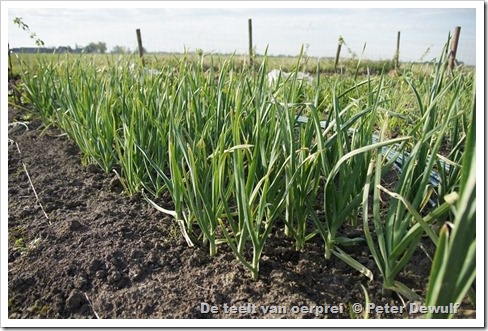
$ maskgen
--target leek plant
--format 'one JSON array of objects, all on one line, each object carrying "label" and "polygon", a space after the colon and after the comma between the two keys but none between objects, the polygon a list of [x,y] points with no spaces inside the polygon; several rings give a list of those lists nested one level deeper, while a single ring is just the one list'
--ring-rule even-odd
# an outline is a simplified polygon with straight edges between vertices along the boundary
[{"label": "leek plant", "polygon": [[298,252],[305,248],[305,243],[317,234],[317,230],[312,228],[308,222],[314,215],[320,180],[320,174],[318,164],[318,154],[313,150],[315,135],[315,131],[312,120],[303,125],[296,124],[296,117],[285,107],[282,111],[285,118],[282,122],[282,137],[284,153],[290,156],[290,160],[285,167],[285,179],[288,184],[289,188],[286,198],[285,233],[294,238],[296,243],[295,248]]},{"label": "leek plant", "polygon": [[[471,287],[476,277],[476,151],[476,119],[475,102],[473,102],[471,125],[469,129],[462,165],[461,179],[459,189],[459,199],[452,207],[454,215],[454,223],[447,223],[442,226],[438,244],[430,274],[426,300],[426,305],[433,306],[448,306],[452,304],[461,304],[467,292],[475,305],[474,292]],[[429,311],[425,318],[450,318],[454,317],[453,311],[447,312],[436,312]]]},{"label": "leek plant", "polygon": [[[450,206],[454,201],[451,196],[447,198],[434,209],[428,212],[426,206],[434,191],[430,181],[431,172],[437,162],[439,149],[453,120],[456,116],[456,101],[459,97],[459,85],[456,77],[452,77],[449,82],[445,82],[445,73],[443,64],[439,64],[430,90],[427,104],[422,103],[422,97],[413,84],[409,82],[417,98],[421,118],[411,131],[411,135],[416,137],[417,141],[410,152],[401,154],[403,162],[397,183],[393,192],[381,186],[382,172],[388,169],[383,162],[384,157],[380,154],[372,158],[368,172],[363,197],[363,223],[367,242],[382,276],[384,288],[396,291],[411,300],[416,300],[420,299],[419,295],[400,282],[396,278],[409,261],[423,234],[427,234],[434,244],[438,244],[438,237],[433,228],[436,222],[442,222],[446,219]],[[373,182],[373,214],[372,225],[375,232],[375,237],[371,234],[369,214],[370,190]],[[380,191],[384,191],[392,197],[388,202],[386,213],[382,210]],[[441,112],[439,108],[439,103],[444,101],[449,94],[449,107]],[[385,119],[383,127],[382,140],[385,131],[387,120]],[[374,173],[374,181],[370,181]]]},{"label": "leek plant", "polygon": [[58,107],[56,111],[56,124],[67,133],[69,137],[75,141],[80,148],[85,158],[85,162],[98,164],[104,171],[109,172],[117,161],[113,146],[114,144],[117,118],[112,107],[116,99],[106,75],[99,71],[93,62],[86,64],[77,59],[63,70],[60,68],[58,85],[54,92],[61,96],[57,99]]},{"label": "leek plant", "polygon": [[[111,82],[116,99],[111,107],[120,119],[120,124],[113,124],[116,131],[115,147],[121,172],[120,176],[121,182],[128,194],[134,194],[144,188],[154,196],[159,196],[163,189],[164,181],[152,168],[146,158],[147,157],[164,169],[168,166],[167,146],[170,117],[169,109],[171,104],[167,93],[172,87],[171,83],[173,78],[165,67],[160,75],[146,76],[139,72],[132,73],[125,67],[119,65],[111,68],[110,73]],[[140,146],[147,154],[141,153]]]},{"label": "leek plant", "polygon": [[[372,280],[372,272],[343,251],[338,245],[347,245],[354,244],[363,240],[362,238],[351,238],[337,237],[337,233],[347,219],[356,217],[359,206],[360,207],[364,181],[367,171],[369,153],[385,146],[398,143],[409,139],[409,136],[376,143],[372,143],[372,132],[374,116],[381,90],[381,84],[376,93],[372,91],[371,95],[376,97],[372,99],[372,103],[348,118],[346,116],[352,107],[356,107],[361,100],[357,100],[344,108],[340,109],[338,95],[334,96],[333,111],[325,122],[323,130],[316,108],[311,104],[310,111],[316,133],[317,154],[319,155],[320,175],[324,178],[323,183],[324,190],[323,205],[324,219],[320,220],[317,216],[313,217],[317,229],[324,241],[324,255],[326,259],[331,258],[332,254],[339,258]],[[349,135],[352,129],[353,134],[352,139]],[[353,130],[353,125],[357,125],[357,129]],[[345,96],[343,92],[340,96]]]},{"label": "leek plant", "polygon": [[[471,117],[473,110],[466,106],[471,101],[464,99],[466,95],[471,95],[470,90],[474,88],[470,83],[475,80],[469,75],[458,75],[455,80],[456,88],[458,92],[458,97],[454,99],[452,106],[455,107],[453,111],[455,115],[450,126],[446,134],[446,143],[440,147],[445,149],[439,153],[436,167],[439,178],[439,184],[436,192],[442,203],[442,197],[450,193],[459,189],[461,175],[463,158],[465,150],[466,140],[472,121]],[[448,220],[453,221],[453,215]]]},{"label": "leek plant", "polygon": [[[186,62],[180,61],[179,66],[179,73],[180,81],[167,88],[165,95],[170,97],[165,99],[165,116],[156,124],[157,130],[158,141],[163,147],[157,159],[161,160],[166,154],[168,159],[166,163],[157,162],[145,148],[149,146],[138,146],[152,169],[164,183],[163,187],[167,189],[172,198],[176,210],[172,211],[157,206],[152,200],[147,199],[160,210],[173,216],[179,224],[187,242],[191,247],[198,239],[199,235],[196,230],[201,231],[201,240],[209,245],[210,255],[215,257],[217,250],[217,239],[218,219],[223,211],[223,203],[220,197],[220,189],[223,185],[218,182],[224,179],[226,174],[221,172],[223,166],[225,170],[222,156],[227,139],[224,131],[223,118],[214,114],[222,111],[221,95],[215,98],[207,97],[213,94],[218,85],[222,89],[225,78],[222,74],[217,85],[213,80],[213,74],[207,74],[207,79],[201,67],[188,66]],[[180,108],[189,108],[187,112],[180,112]],[[167,165],[170,173],[165,173]],[[152,116],[158,116],[156,111]]]},{"label": "leek plant", "polygon": [[[266,67],[264,62],[256,76],[258,83],[253,90],[246,79],[242,80],[235,90],[235,109],[229,114],[232,139],[232,146],[229,150],[229,171],[230,181],[234,186],[231,200],[227,200],[225,204],[226,217],[220,220],[221,230],[225,237],[227,244],[246,268],[250,270],[253,279],[257,279],[259,271],[259,262],[266,241],[272,229],[274,222],[281,213],[284,205],[286,190],[283,179],[284,166],[288,160],[281,153],[280,118],[276,106],[268,102],[256,102],[256,98],[263,97],[264,80]],[[250,240],[252,247],[252,255],[251,262],[248,261],[247,244]],[[250,92],[247,98],[243,97],[246,90]]]},{"label": "leek plant", "polygon": [[29,66],[21,60],[20,62],[20,66],[22,74],[22,86],[25,91],[23,98],[25,98],[24,103],[29,103],[33,105],[39,113],[41,119],[45,125],[50,125],[55,121],[54,114],[57,107],[59,96],[57,92],[57,84],[60,84],[56,80],[61,63],[48,62],[41,58],[37,58],[37,66]]},{"label": "leek plant", "polygon": [[[280,126],[283,154],[289,156],[289,160],[285,166],[285,181],[288,188],[286,196],[285,217],[285,235],[295,238],[295,249],[299,251],[305,249],[305,243],[317,234],[317,230],[312,228],[309,223],[314,214],[320,180],[320,173],[317,164],[319,159],[315,147],[316,133],[312,120],[302,124],[297,120],[303,112],[307,110],[309,104],[299,102],[300,95],[295,92],[295,86],[303,87],[303,80],[298,82],[298,62],[296,70],[287,77],[282,84],[280,75],[277,81],[278,88],[273,92],[273,103],[281,116]],[[320,84],[319,76],[317,76],[315,84],[317,101]],[[277,102],[281,93],[285,102],[281,103]]]}]

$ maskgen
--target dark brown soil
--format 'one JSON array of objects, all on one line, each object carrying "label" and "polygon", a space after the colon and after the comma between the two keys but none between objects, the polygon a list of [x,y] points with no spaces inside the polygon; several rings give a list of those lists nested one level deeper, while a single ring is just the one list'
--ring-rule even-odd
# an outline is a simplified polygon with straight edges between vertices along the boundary
[{"label": "dark brown soil", "polygon": [[[375,278],[371,282],[336,257],[326,261],[323,256],[323,244],[319,238],[309,243],[305,252],[294,252],[294,243],[277,230],[267,243],[261,264],[260,279],[252,282],[248,273],[225,247],[220,248],[216,258],[209,257],[206,249],[188,247],[173,220],[157,211],[139,196],[128,197],[122,193],[113,174],[105,174],[95,166],[82,166],[80,152],[76,145],[54,128],[45,129],[40,121],[34,118],[25,118],[26,112],[9,108],[9,123],[27,121],[28,130],[20,126],[9,134],[8,161],[8,310],[10,318],[287,318],[350,318],[349,305],[358,302],[364,305],[365,299],[361,284],[368,290],[370,302],[380,305],[403,305],[399,296],[393,293],[382,293],[382,279],[365,244],[346,248],[349,253],[372,270]],[[420,248],[400,280],[423,296],[431,263]],[[200,303],[215,305],[254,305],[256,312],[204,314],[200,312]],[[292,306],[313,306],[317,305],[343,305],[343,312],[336,314],[293,313]],[[266,306],[284,306],[287,313],[264,313],[259,309]],[[369,316],[373,318],[388,318],[419,317],[402,314],[383,314]],[[346,228],[346,235],[355,236],[362,235],[361,229]],[[37,192],[40,204],[36,200],[32,186]]]}]

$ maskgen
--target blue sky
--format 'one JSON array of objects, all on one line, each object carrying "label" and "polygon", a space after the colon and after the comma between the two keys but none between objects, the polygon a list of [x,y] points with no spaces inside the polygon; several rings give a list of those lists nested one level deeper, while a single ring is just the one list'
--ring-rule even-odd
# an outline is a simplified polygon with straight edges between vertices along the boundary
[{"label": "blue sky", "polygon": [[[135,49],[137,45],[135,29],[141,28],[144,47],[149,51],[182,52],[186,46],[190,51],[200,48],[207,52],[247,53],[247,19],[253,18],[253,42],[258,53],[263,53],[268,44],[271,55],[294,55],[298,53],[302,44],[306,46],[309,56],[334,57],[338,39],[341,35],[350,50],[360,55],[366,42],[365,58],[376,59],[390,59],[395,52],[397,31],[401,31],[400,52],[400,61],[419,61],[429,48],[425,61],[439,55],[449,33],[456,26],[462,26],[457,59],[468,64],[475,64],[476,36],[476,10],[472,8],[373,8],[379,5],[368,7],[368,2],[361,2],[359,6],[346,2],[342,2],[347,8],[326,8],[330,3],[324,2],[305,3],[309,6],[323,8],[204,8],[164,8],[166,3],[145,3],[145,6],[156,6],[161,8],[119,8],[127,5],[123,2],[110,4],[113,8],[42,8],[42,1],[36,9],[37,2],[27,8],[15,8],[14,2],[8,10],[8,40],[11,47],[35,46],[28,34],[13,24],[13,18],[20,17],[49,46],[65,46],[86,45],[91,42],[105,41],[109,50],[118,45]],[[412,2],[407,7],[422,6],[422,2]],[[341,56],[350,57],[349,50],[345,48]],[[220,2],[212,6],[228,6],[228,2]],[[447,2],[437,2],[434,7],[442,6]],[[93,6],[94,2],[86,2],[86,7]],[[275,7],[281,4],[276,2],[269,5]],[[244,3],[248,7],[254,4]],[[64,7],[70,2],[63,2]],[[458,7],[464,4],[459,2]]]}]

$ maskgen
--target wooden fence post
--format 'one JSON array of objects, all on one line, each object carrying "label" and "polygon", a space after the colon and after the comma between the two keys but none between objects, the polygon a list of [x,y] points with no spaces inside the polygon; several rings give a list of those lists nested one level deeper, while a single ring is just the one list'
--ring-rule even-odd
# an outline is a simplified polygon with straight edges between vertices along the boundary
[{"label": "wooden fence post", "polygon": [[397,36],[397,44],[396,48],[395,57],[394,63],[395,69],[398,69],[399,65],[399,58],[400,40],[400,31],[398,31]]},{"label": "wooden fence post", "polygon": [[335,62],[334,66],[334,70],[335,72],[338,64],[338,63],[341,50],[342,45],[344,42],[344,38],[343,40],[342,35],[339,39],[338,43],[338,47],[337,48]]},{"label": "wooden fence post", "polygon": [[253,53],[252,34],[252,19],[248,19],[248,29],[249,47],[249,66],[253,67]]},{"label": "wooden fence post", "polygon": [[461,27],[459,26],[458,25],[455,29],[452,41],[451,42],[451,47],[449,55],[449,69],[451,70],[453,69],[455,65],[455,61],[457,50],[459,38]]},{"label": "wooden fence post", "polygon": [[13,78],[13,70],[11,56],[10,52],[11,53],[9,45],[9,42],[8,44],[8,58],[9,64],[8,77],[9,81],[12,76]]},{"label": "wooden fence post", "polygon": [[145,62],[143,56],[143,50],[141,34],[140,29],[136,29],[136,32],[138,44],[139,54],[142,61],[143,67],[145,67]]}]

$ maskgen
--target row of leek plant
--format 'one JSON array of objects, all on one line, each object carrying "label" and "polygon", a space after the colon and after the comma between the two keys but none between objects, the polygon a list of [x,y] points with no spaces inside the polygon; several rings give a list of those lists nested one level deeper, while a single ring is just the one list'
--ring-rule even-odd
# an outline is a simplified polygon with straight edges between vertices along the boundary
[{"label": "row of leek plant", "polygon": [[[190,243],[196,240],[195,222],[201,232],[198,237],[210,246],[210,254],[215,255],[218,242],[225,242],[244,265],[252,272],[253,278],[258,276],[260,256],[274,223],[286,209],[286,232],[296,239],[298,249],[302,249],[309,236],[306,227],[307,216],[313,218],[326,244],[325,255],[330,259],[330,252],[336,241],[336,232],[346,218],[353,215],[359,206],[362,181],[366,173],[368,163],[364,161],[364,154],[372,150],[407,139],[402,138],[355,148],[345,153],[343,143],[347,137],[341,135],[367,112],[362,112],[344,122],[345,112],[336,110],[334,119],[325,131],[319,125],[318,115],[314,105],[306,105],[314,115],[314,120],[304,128],[303,141],[296,148],[296,119],[294,110],[273,101],[279,96],[267,94],[265,85],[266,61],[256,73],[251,73],[241,80],[235,82],[232,107],[222,118],[201,116],[207,112],[197,108],[200,115],[197,120],[186,113],[174,114],[169,135],[170,175],[166,176],[162,168],[151,162],[159,174],[164,178],[175,203],[175,211],[161,210],[174,216],[184,227],[185,236]],[[346,178],[355,177],[354,185],[347,184],[343,198],[336,198],[344,206],[351,205],[340,212],[334,204],[329,212],[329,197],[324,197],[326,212],[330,217],[324,224],[316,216],[311,206],[311,193],[316,193],[321,178],[325,178],[326,190],[332,191],[333,182],[338,174]],[[371,278],[371,272],[337,247],[336,255]],[[371,138],[371,126],[364,125],[358,130],[362,136]],[[183,78],[182,85],[188,78],[193,83],[194,75],[188,75]],[[252,257],[248,259],[247,245],[252,246]],[[347,163],[357,158],[358,165],[352,167]],[[292,85],[296,83],[296,75],[292,75]],[[291,104],[295,104],[291,93]],[[217,119],[221,121],[222,125],[216,123]],[[220,231],[222,238],[216,237]],[[280,93],[279,87],[274,93]],[[216,142],[216,147],[209,149]],[[350,203],[351,196],[355,203]]]},{"label": "row of leek plant", "polygon": [[[413,295],[394,279],[409,260],[421,235],[426,232],[435,238],[429,221],[411,226],[407,211],[421,208],[432,190],[426,185],[427,177],[438,161],[436,154],[446,130],[451,130],[453,121],[458,121],[457,136],[463,136],[467,122],[455,115],[460,93],[455,91],[449,115],[435,117],[436,105],[459,80],[454,80],[445,88],[432,89],[429,106],[423,106],[421,93],[410,83],[419,103],[421,120],[411,131],[411,135],[423,137],[414,146],[397,185],[399,195],[415,201],[410,209],[392,200],[384,226],[380,217],[378,183],[395,160],[383,161],[378,151],[389,145],[403,143],[395,152],[400,156],[406,143],[412,141],[408,136],[373,143],[372,137],[377,121],[385,116],[382,107],[388,107],[388,87],[384,77],[355,82],[347,86],[332,79],[322,82],[318,75],[312,85],[298,79],[297,70],[269,87],[266,81],[267,65],[265,60],[257,72],[235,67],[232,58],[220,64],[218,72],[187,62],[184,57],[173,66],[163,66],[159,72],[146,75],[143,71],[131,70],[123,60],[103,68],[80,60],[64,64],[40,62],[38,74],[24,74],[24,82],[29,99],[42,113],[43,120],[57,124],[79,145],[88,162],[97,163],[106,171],[115,171],[129,195],[143,190],[152,196],[146,198],[158,209],[175,217],[188,244],[207,244],[211,256],[217,254],[217,245],[226,244],[256,279],[259,273],[259,263],[266,241],[278,220],[285,224],[284,232],[295,240],[295,249],[304,250],[308,240],[317,235],[324,239],[324,257],[336,256],[371,279],[373,274],[338,247],[363,240],[336,236],[347,219],[355,220],[362,203],[366,239],[382,274],[385,286]],[[368,200],[370,191],[374,191],[375,238],[368,230]],[[154,201],[165,192],[170,192],[173,206],[160,206]],[[296,117],[304,111],[310,116],[307,123],[299,124]],[[315,205],[320,189],[323,193],[321,205]],[[458,175],[447,172],[455,186]],[[445,206],[438,214],[447,212]]]}]

